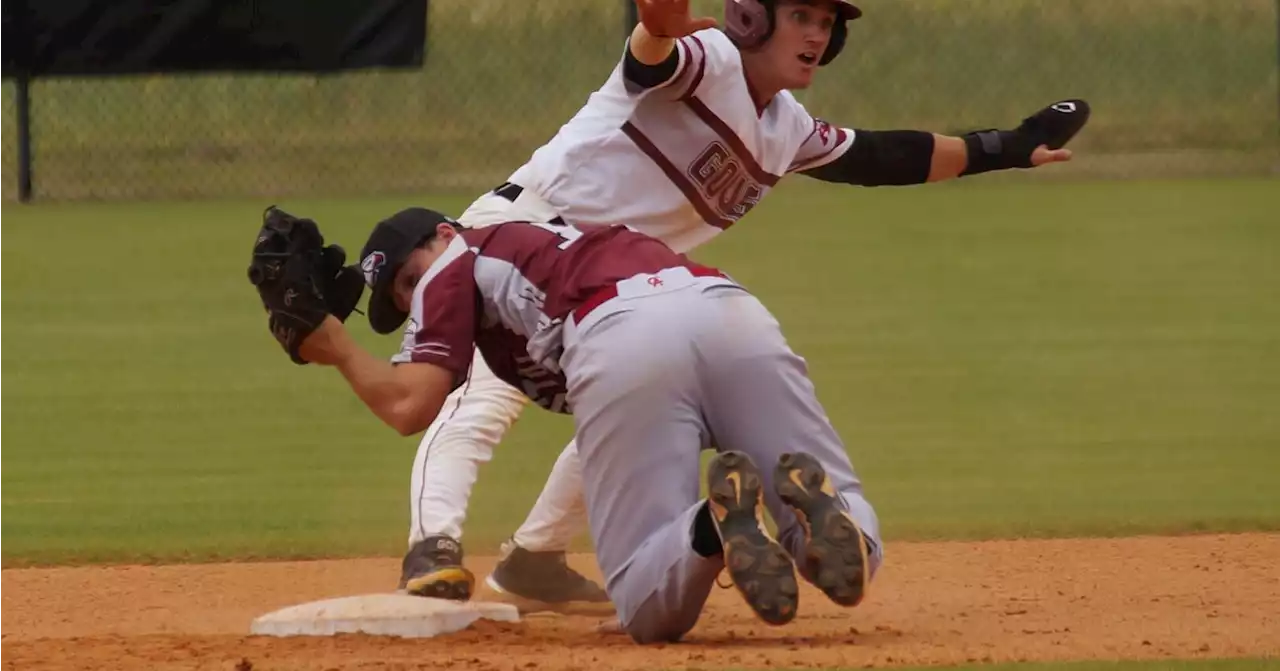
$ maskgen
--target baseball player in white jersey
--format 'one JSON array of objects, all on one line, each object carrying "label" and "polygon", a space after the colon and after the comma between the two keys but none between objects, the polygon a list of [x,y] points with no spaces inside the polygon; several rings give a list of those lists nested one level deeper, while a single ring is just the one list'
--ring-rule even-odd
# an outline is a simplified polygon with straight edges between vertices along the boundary
[{"label": "baseball player in white jersey", "polygon": [[[562,128],[502,185],[476,200],[458,219],[467,228],[515,220],[563,223],[585,228],[623,223],[683,254],[734,226],[784,176],[797,173],[823,181],[868,186],[920,184],[996,170],[1031,167],[1069,160],[1072,153],[1063,147],[1086,123],[1090,110],[1083,100],[1064,100],[1038,111],[1012,130],[983,130],[956,137],[911,130],[878,131],[835,126],[810,115],[789,91],[808,87],[818,68],[831,62],[844,48],[851,22],[862,12],[845,0],[726,0],[723,30],[711,19],[690,17],[686,0],[636,0],[641,18],[608,80]],[[458,542],[479,463],[486,462],[527,401],[523,393],[497,378],[480,357],[474,357],[466,383],[453,392],[421,439],[411,478],[411,531],[400,586],[413,594],[469,599],[475,584],[472,574],[464,568]],[[486,583],[527,611],[562,610],[608,601],[604,591],[565,565],[564,549],[586,526],[582,475],[574,442],[563,451],[527,520],[504,545],[502,559]],[[878,563],[881,551],[872,525],[872,553]]]}]

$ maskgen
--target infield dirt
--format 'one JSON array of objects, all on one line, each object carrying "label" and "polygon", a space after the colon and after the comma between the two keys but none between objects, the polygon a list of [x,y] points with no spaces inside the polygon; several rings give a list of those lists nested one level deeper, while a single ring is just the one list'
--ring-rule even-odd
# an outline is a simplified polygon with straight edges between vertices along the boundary
[{"label": "infield dirt", "polygon": [[[389,590],[398,576],[398,558],[194,565],[16,569],[3,571],[3,669],[234,670],[422,669],[426,668],[550,670],[586,669],[852,667],[1023,660],[1137,659],[1280,656],[1280,533],[1210,536],[889,544],[887,561],[866,603],[853,610],[839,609],[806,585],[798,618],[790,625],[774,629],[755,620],[732,589],[715,589],[697,628],[682,643],[640,648],[623,635],[597,633],[600,617],[536,615],[510,625],[483,623],[458,634],[424,641],[352,635],[309,639],[279,639],[246,635],[252,618],[278,608],[316,599]],[[571,561],[594,578],[599,575],[590,556],[578,554]],[[492,558],[470,558],[468,564],[481,576],[492,564]]]}]

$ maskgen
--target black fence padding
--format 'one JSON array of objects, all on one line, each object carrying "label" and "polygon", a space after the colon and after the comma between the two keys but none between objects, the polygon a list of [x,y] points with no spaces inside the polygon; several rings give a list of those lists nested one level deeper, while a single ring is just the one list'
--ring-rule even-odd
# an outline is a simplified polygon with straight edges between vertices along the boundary
[{"label": "black fence padding", "polygon": [[3,4],[5,78],[23,72],[32,77],[174,73],[280,71],[293,72],[331,72],[372,68],[414,68],[422,66],[427,26],[427,1],[421,0],[6,0]]},{"label": "black fence padding", "polygon": [[18,14],[22,8],[17,3],[27,0],[0,0],[0,78],[12,77],[18,73],[18,64],[23,62],[18,56],[23,53],[23,46],[22,33],[18,28]]}]

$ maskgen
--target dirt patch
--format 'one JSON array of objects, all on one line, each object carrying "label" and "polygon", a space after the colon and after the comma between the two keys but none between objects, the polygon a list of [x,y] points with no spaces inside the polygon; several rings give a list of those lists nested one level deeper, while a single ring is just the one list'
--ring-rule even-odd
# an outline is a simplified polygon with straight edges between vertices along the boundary
[{"label": "dirt patch", "polygon": [[[459,634],[428,640],[405,640],[353,635],[314,639],[279,639],[246,635],[250,621],[259,614],[304,601],[388,590],[398,576],[398,559],[142,567],[91,567],[3,571],[3,669],[287,670],[460,668],[529,670],[766,667],[854,667],[982,661],[1280,656],[1280,533],[1196,537],[908,544],[889,545],[889,558],[866,603],[850,611],[833,606],[812,588],[802,593],[800,616],[790,625],[776,629],[756,622],[733,590],[716,590],[698,626],[684,643],[641,648],[624,636],[595,633],[598,617],[533,616],[513,625],[484,624]],[[591,557],[578,556],[574,565],[598,577]],[[492,560],[471,560],[477,572],[488,570]]]}]

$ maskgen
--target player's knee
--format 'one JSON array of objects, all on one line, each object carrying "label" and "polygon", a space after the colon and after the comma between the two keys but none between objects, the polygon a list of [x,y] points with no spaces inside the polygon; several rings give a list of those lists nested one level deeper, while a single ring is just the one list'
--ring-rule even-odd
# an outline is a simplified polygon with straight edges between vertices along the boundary
[{"label": "player's knee", "polygon": [[636,643],[643,644],[671,643],[678,641],[694,627],[700,613],[675,612],[665,609],[653,608],[650,603],[648,607],[643,607],[629,618],[623,628]]},{"label": "player's knee", "polygon": [[687,625],[680,622],[659,622],[639,621],[634,620],[623,627],[637,644],[654,644],[678,642],[692,627],[691,623]]}]

